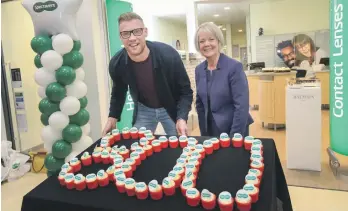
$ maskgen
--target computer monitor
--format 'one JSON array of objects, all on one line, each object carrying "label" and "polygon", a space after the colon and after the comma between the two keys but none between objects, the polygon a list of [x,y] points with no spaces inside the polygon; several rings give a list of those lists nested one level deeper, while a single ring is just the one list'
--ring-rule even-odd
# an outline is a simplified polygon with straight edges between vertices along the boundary
[{"label": "computer monitor", "polygon": [[320,64],[324,64],[325,66],[329,66],[330,64],[329,60],[331,60],[327,57],[325,58],[321,58],[320,60]]}]

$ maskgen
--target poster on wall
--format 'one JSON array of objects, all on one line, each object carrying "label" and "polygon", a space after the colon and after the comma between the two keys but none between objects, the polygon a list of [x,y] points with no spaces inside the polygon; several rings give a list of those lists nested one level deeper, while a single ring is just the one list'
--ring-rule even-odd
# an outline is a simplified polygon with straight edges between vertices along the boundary
[{"label": "poster on wall", "polygon": [[21,75],[20,68],[13,68],[15,69],[11,69],[12,86],[14,88],[21,88],[22,86],[22,80]]},{"label": "poster on wall", "polygon": [[17,110],[24,110],[25,108],[24,99],[23,92],[16,92],[15,95],[15,106]]}]

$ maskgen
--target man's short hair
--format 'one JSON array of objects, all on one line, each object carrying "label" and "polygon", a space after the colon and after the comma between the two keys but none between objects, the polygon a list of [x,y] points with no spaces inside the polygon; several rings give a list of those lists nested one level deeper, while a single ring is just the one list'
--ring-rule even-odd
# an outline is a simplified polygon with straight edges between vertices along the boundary
[{"label": "man's short hair", "polygon": [[279,43],[278,44],[276,51],[278,56],[281,58],[283,58],[283,55],[281,54],[281,50],[287,47],[289,47],[293,48],[293,45],[291,40],[285,40],[287,41],[283,41]]},{"label": "man's short hair", "polygon": [[137,14],[133,12],[127,12],[122,14],[121,14],[118,19],[118,24],[119,24],[124,21],[139,20],[143,22],[143,19]]}]

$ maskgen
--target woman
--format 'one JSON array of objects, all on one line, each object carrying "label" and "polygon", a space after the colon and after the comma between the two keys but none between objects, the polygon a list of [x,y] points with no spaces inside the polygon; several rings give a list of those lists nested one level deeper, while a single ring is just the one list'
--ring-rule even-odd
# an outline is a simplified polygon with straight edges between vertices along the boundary
[{"label": "woman", "polygon": [[195,72],[197,92],[196,99],[196,107],[198,115],[200,128],[202,136],[218,136],[224,132],[233,136],[234,133],[239,133],[246,137],[249,132],[249,126],[253,121],[249,113],[249,97],[248,82],[241,63],[231,58],[220,52],[222,49],[224,39],[221,30],[214,23],[204,23],[198,27],[195,37],[195,41],[196,49],[207,59],[197,66]]}]

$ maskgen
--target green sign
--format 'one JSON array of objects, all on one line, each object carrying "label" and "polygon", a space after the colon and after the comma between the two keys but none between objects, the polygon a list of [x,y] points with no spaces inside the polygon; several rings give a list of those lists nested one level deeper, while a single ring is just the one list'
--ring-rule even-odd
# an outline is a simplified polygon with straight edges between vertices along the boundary
[{"label": "green sign", "polygon": [[331,0],[330,5],[330,140],[331,148],[336,152],[348,156],[348,80],[348,61],[348,0]]},{"label": "green sign", "polygon": [[[120,39],[119,34],[118,19],[121,14],[132,11],[132,3],[116,0],[106,0],[107,23],[108,36],[109,40],[110,58],[116,54],[122,47],[122,43]],[[134,108],[134,103],[130,94],[128,90],[126,97],[126,101],[121,115],[121,121],[117,123],[117,128],[132,127],[133,112]]]},{"label": "green sign", "polygon": [[58,8],[58,4],[54,1],[48,1],[46,2],[39,2],[34,4],[33,6],[33,10],[38,13],[42,12],[46,10],[47,11],[52,11]]}]

